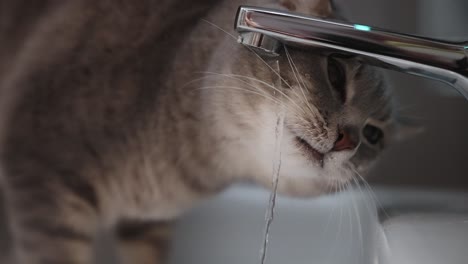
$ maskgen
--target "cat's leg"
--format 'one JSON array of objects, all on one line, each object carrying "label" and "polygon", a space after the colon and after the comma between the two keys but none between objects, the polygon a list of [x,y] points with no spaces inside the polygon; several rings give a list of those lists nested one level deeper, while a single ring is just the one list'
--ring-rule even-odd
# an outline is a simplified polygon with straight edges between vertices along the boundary
[{"label": "cat's leg", "polygon": [[123,264],[130,264],[134,263],[145,264],[155,264],[166,263],[168,255],[170,243],[170,239],[173,223],[168,221],[151,222],[131,221],[122,221],[118,226],[116,231],[119,242],[119,255],[121,256]]},{"label": "cat's leg", "polygon": [[17,264],[93,264],[93,242],[96,232],[96,208],[91,205],[88,199],[68,190],[63,189],[60,191],[47,189],[33,190],[11,190],[8,196],[9,204],[8,212],[15,246],[14,253]]}]

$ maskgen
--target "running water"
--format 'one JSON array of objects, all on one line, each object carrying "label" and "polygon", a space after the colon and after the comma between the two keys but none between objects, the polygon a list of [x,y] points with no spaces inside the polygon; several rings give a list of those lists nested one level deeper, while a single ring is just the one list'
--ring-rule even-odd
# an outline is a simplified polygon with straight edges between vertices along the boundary
[{"label": "running water", "polygon": [[[266,221],[264,233],[263,242],[261,250],[261,254],[260,263],[265,264],[269,240],[269,236],[271,225],[274,219],[278,183],[281,166],[281,143],[283,135],[284,119],[284,107],[280,104],[277,113],[277,117],[275,129],[275,137],[274,156],[273,160],[272,181],[272,189],[269,200],[269,205],[265,216]],[[281,90],[281,76],[276,86]],[[277,72],[279,77],[279,64],[277,61]]]}]

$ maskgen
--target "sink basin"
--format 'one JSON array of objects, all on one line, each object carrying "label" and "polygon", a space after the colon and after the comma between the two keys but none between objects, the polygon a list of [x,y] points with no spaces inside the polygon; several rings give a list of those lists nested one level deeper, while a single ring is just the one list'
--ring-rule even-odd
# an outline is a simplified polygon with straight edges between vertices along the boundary
[{"label": "sink basin", "polygon": [[[468,253],[465,249],[468,244],[468,195],[464,193],[451,193],[376,188],[375,195],[356,189],[344,193],[305,200],[278,197],[275,219],[272,225],[267,256],[267,264],[292,263],[296,264],[309,263],[351,264],[380,263],[388,264],[399,263],[427,263],[466,264]],[[252,263],[260,263],[260,249],[262,245],[266,211],[269,195],[268,191],[245,187],[235,187],[215,198],[206,202],[186,215],[179,221],[173,246],[171,264],[187,263],[221,263],[225,264]]]}]

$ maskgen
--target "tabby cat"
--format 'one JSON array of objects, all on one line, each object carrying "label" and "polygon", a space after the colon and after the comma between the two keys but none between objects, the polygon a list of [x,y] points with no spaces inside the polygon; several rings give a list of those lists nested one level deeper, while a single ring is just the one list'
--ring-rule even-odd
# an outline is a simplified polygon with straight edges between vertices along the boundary
[{"label": "tabby cat", "polygon": [[365,173],[385,147],[398,137],[399,124],[396,120],[390,92],[380,72],[352,57],[321,50],[305,50],[284,46],[277,57],[263,56],[239,44],[232,26],[237,7],[242,4],[269,7],[323,17],[335,17],[333,4],[326,0],[147,0],[135,1],[125,0],[23,1],[3,0],[0,4],[0,96],[1,116],[0,121],[2,182],[14,244],[14,253],[17,263],[39,264],[54,263],[81,264],[93,262],[92,246],[98,229],[116,231],[122,263],[161,263],[165,259],[172,221],[196,202],[219,192],[234,182],[251,182],[270,188],[276,139],[275,132],[279,112],[285,117],[281,148],[282,161],[278,190],[283,195],[311,197],[335,190],[352,179],[356,173]]}]

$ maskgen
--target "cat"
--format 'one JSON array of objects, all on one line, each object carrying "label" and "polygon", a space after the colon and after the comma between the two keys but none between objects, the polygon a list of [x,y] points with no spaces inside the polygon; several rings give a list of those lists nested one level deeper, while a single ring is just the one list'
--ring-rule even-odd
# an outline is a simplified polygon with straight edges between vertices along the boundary
[{"label": "cat", "polygon": [[363,174],[371,167],[385,148],[399,137],[401,126],[396,118],[392,94],[381,72],[351,56],[320,50],[304,50],[283,45],[278,57],[263,56],[237,43],[232,24],[238,6],[244,4],[274,8],[327,18],[337,17],[333,3],[327,0],[288,0],[106,1],[71,1],[3,2],[4,15],[2,37],[12,34],[0,53],[0,80],[2,116],[0,120],[2,181],[17,263],[93,263],[92,245],[97,228],[112,230],[120,242],[118,251],[123,263],[163,263],[166,258],[173,220],[195,204],[237,182],[251,182],[270,189],[276,140],[275,132],[278,116],[284,116],[278,193],[298,197],[312,197],[337,190],[355,177],[356,173]]}]

